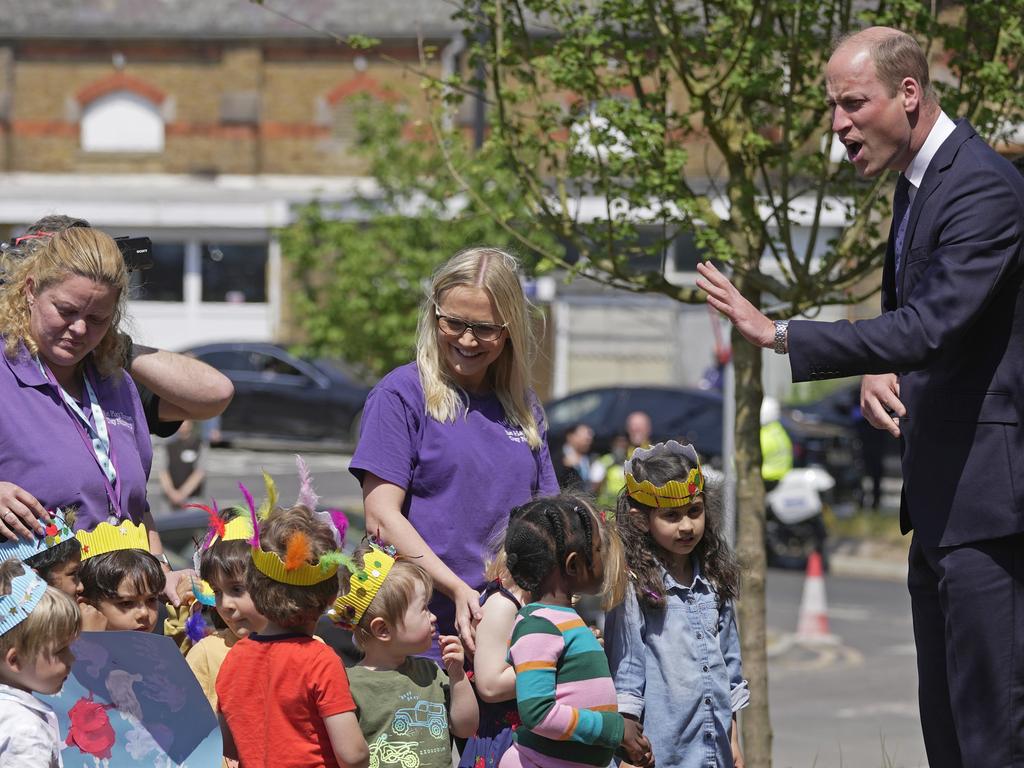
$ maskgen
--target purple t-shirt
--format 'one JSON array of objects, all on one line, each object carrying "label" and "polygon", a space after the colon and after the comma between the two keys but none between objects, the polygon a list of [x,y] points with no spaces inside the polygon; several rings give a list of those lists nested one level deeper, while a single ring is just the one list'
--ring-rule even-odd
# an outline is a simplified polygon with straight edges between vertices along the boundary
[{"label": "purple t-shirt", "polygon": [[[21,346],[16,357],[10,358],[0,349],[0,459],[0,480],[16,484],[35,496],[47,510],[77,504],[76,529],[90,529],[107,519],[109,507],[103,473],[92,451],[83,441],[59,394],[47,380],[25,348]],[[152,463],[152,446],[138,393],[130,377],[122,372],[96,381],[96,393],[107,423],[117,471],[116,490],[119,494],[123,513],[138,524],[147,510],[146,485]]]},{"label": "purple t-shirt", "polygon": [[[542,446],[536,451],[531,450],[521,429],[510,424],[496,395],[470,396],[467,413],[451,423],[442,423],[426,415],[424,395],[415,362],[390,371],[371,391],[364,407],[359,442],[348,469],[361,481],[366,471],[407,490],[402,511],[433,552],[466,583],[478,589],[484,586],[483,566],[489,543],[506,525],[510,509],[538,495],[557,495],[558,486],[546,443],[540,404],[534,408],[541,426]],[[453,633],[453,603],[436,592],[432,604],[441,633]]]}]

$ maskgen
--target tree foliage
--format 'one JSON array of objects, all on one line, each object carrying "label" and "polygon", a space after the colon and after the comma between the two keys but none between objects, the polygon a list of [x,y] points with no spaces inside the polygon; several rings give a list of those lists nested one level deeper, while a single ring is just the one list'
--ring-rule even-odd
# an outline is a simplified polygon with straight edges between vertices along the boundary
[{"label": "tree foliage", "polygon": [[[668,282],[662,269],[638,267],[640,255],[661,255],[678,232],[691,231],[705,255],[727,264],[741,293],[774,316],[787,317],[825,305],[857,302],[876,291],[888,225],[891,178],[859,180],[848,163],[829,160],[830,127],[822,74],[833,40],[841,34],[875,24],[894,25],[917,36],[931,56],[943,107],[953,117],[968,117],[984,136],[997,140],[1024,119],[1023,0],[978,0],[967,3],[908,0],[473,0],[457,6],[456,16],[467,26],[468,67],[445,81],[425,77],[424,89],[432,104],[429,138],[403,139],[397,112],[365,121],[363,138],[383,194],[374,202],[378,213],[366,224],[328,222],[312,208],[284,240],[305,280],[300,305],[312,344],[339,345],[382,371],[399,359],[387,339],[409,345],[412,285],[455,249],[481,241],[514,245],[537,271],[557,268],[632,291],[660,293],[685,302],[704,301],[695,288]],[[758,415],[762,393],[761,353],[735,337],[738,551],[745,570],[740,611],[743,657],[754,700],[743,721],[747,766],[770,766],[771,732],[767,706],[763,518]],[[476,153],[453,118],[474,91],[487,99],[489,135]],[[846,226],[825,243],[823,216],[839,212]],[[372,312],[375,323],[345,317],[353,309]],[[663,234],[654,244],[637,229],[642,225]],[[413,199],[425,207],[401,217]],[[425,69],[433,52],[424,50]]]},{"label": "tree foliage", "polygon": [[[427,280],[434,269],[457,251],[475,245],[495,245],[519,252],[528,268],[536,269],[536,256],[519,248],[499,222],[480,212],[480,203],[461,194],[435,147],[433,134],[423,126],[409,125],[403,106],[365,100],[355,109],[359,149],[366,157],[375,186],[362,194],[354,203],[315,201],[303,207],[295,223],[281,231],[282,252],[292,267],[293,289],[288,297],[302,335],[303,352],[320,355],[340,356],[379,376],[413,358],[417,314]],[[501,209],[508,218],[525,216],[525,209],[505,192],[513,186],[484,156],[470,154],[464,142],[452,142],[445,156],[470,179],[490,213]],[[541,232],[538,242],[549,241]]]}]

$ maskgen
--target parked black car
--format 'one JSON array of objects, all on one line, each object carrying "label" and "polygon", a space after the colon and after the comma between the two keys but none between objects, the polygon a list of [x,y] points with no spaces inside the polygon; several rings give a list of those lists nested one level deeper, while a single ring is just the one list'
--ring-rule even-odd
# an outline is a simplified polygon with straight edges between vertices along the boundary
[{"label": "parked black car", "polygon": [[251,342],[204,344],[188,351],[230,378],[235,388],[234,398],[221,417],[220,432],[225,443],[240,437],[273,438],[302,441],[327,441],[354,444],[358,435],[359,420],[369,388],[341,363],[323,360],[308,360],[296,357],[276,344]]},{"label": "parked black car", "polygon": [[[568,428],[577,423],[585,423],[594,430],[593,451],[602,454],[608,451],[613,437],[623,431],[626,418],[632,411],[643,411],[651,417],[653,442],[675,439],[691,443],[711,466],[721,466],[723,438],[722,420],[723,400],[720,393],[706,390],[663,387],[634,387],[620,386],[584,390],[551,402],[545,406],[549,425],[548,438],[553,458],[558,456]],[[794,466],[822,465],[836,480],[832,501],[845,501],[856,498],[860,488],[859,457],[851,427],[823,421],[803,422],[793,419],[790,409],[784,409],[781,420],[794,445]]]}]

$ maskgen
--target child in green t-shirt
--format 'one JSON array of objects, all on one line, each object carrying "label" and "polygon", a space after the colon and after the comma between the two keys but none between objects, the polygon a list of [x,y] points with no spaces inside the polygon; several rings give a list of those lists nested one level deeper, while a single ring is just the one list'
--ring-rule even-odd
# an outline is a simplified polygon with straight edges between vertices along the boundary
[{"label": "child in green t-shirt", "polygon": [[405,766],[424,768],[452,768],[451,736],[467,738],[475,734],[479,716],[476,698],[464,668],[464,650],[457,636],[439,636],[444,671],[429,659],[415,657],[431,648],[436,619],[427,606],[434,584],[425,570],[414,562],[394,557],[394,549],[368,544],[355,552],[355,562],[363,566],[347,577],[342,573],[342,592],[330,615],[353,632],[354,640],[366,655],[359,665],[348,670],[351,694],[355,700],[359,724],[370,750],[371,764]]}]

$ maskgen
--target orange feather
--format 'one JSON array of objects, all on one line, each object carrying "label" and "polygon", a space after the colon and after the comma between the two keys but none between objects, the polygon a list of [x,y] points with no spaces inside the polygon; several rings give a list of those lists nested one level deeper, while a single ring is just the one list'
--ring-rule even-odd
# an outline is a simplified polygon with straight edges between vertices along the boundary
[{"label": "orange feather", "polygon": [[307,564],[311,558],[311,550],[308,538],[303,532],[297,531],[290,536],[287,543],[285,562],[285,569],[291,571]]}]

